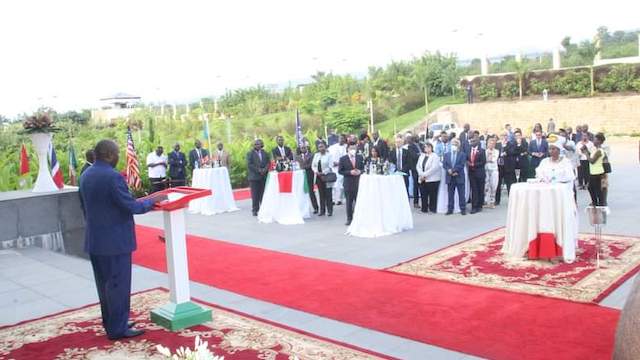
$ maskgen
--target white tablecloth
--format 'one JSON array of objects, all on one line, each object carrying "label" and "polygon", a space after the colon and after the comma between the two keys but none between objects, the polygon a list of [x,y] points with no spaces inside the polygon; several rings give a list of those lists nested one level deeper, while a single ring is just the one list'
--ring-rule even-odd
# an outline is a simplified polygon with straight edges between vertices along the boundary
[{"label": "white tablecloth", "polygon": [[398,175],[370,175],[364,174],[360,176],[359,188],[352,222],[347,230],[347,234],[360,237],[379,237],[396,233],[413,228],[413,222],[412,213],[403,178]]},{"label": "white tablecloth", "polygon": [[524,257],[529,247],[529,243],[537,238],[539,234],[553,234],[557,245],[562,247],[562,254],[565,261],[572,262],[575,258],[578,224],[576,208],[572,188],[564,184],[524,183],[518,183],[511,186],[509,198],[505,240],[502,251],[508,256],[515,257]]},{"label": "white tablecloth", "polygon": [[[442,168],[441,175],[441,180],[439,186],[437,202],[437,213],[443,214],[448,211],[448,185],[446,182],[446,171]],[[467,174],[467,170],[465,167],[465,203],[469,201],[470,195],[470,184],[469,179]],[[456,190],[454,197],[454,213],[458,213],[460,212],[458,192]]]},{"label": "white tablecloth", "polygon": [[212,215],[225,212],[236,211],[240,209],[235,204],[228,171],[226,167],[217,167],[215,168],[206,168],[194,169],[192,180],[192,188],[212,189],[212,195],[207,197],[191,201],[189,207],[189,212],[195,214]]},{"label": "white tablecloth", "polygon": [[305,174],[304,170],[293,171],[292,188],[292,193],[280,193],[277,172],[270,172],[268,178],[258,216],[259,222],[264,223],[276,222],[283,225],[304,224],[304,219],[310,217],[311,213],[310,197],[305,190]]}]

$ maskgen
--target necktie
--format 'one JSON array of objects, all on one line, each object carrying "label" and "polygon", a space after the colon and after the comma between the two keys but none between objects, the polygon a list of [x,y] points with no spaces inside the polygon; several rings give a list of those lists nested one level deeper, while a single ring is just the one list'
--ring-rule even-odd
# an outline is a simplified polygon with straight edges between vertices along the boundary
[{"label": "necktie", "polygon": [[401,170],[402,170],[402,149],[398,149],[397,152],[398,153],[397,155],[398,169]]},{"label": "necktie", "polygon": [[284,157],[285,157],[285,153],[284,148],[279,148],[280,150],[281,156]]},{"label": "necktie", "polygon": [[477,148],[474,147],[472,151],[471,162],[472,166],[474,166],[475,165],[475,161],[477,153]]}]

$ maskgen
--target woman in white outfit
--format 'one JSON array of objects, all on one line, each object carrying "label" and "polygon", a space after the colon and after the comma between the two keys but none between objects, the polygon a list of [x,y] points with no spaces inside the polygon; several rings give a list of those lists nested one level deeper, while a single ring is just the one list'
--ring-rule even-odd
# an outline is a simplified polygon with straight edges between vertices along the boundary
[{"label": "woman in white outfit", "polygon": [[485,191],[485,199],[489,208],[495,208],[496,193],[499,180],[498,160],[500,157],[500,150],[496,149],[496,141],[495,137],[491,137],[487,142],[485,172],[486,172]]},{"label": "woman in white outfit", "polygon": [[430,143],[426,143],[423,148],[423,151],[419,157],[415,167],[418,175],[418,179],[421,201],[421,210],[424,214],[429,212],[436,213],[437,211],[437,198],[441,175],[441,165],[439,156],[433,152],[433,145]]}]

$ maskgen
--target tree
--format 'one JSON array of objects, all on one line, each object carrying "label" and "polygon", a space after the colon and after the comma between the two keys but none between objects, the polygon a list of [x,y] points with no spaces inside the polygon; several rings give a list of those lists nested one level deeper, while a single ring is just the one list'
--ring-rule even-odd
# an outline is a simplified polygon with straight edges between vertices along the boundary
[{"label": "tree", "polygon": [[522,100],[523,94],[523,85],[524,79],[526,76],[528,72],[528,67],[527,62],[523,60],[521,61],[516,61],[515,64],[515,68],[517,76],[518,82],[518,83],[519,100]]}]

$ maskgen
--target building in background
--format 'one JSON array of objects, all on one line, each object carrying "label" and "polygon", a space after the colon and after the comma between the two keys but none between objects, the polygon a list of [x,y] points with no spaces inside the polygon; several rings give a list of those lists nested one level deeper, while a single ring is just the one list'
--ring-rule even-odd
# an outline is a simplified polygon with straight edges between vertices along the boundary
[{"label": "building in background", "polygon": [[141,102],[141,97],[124,93],[117,93],[112,96],[100,99],[100,108],[91,111],[91,120],[98,123],[109,123],[118,118],[125,118],[134,112],[136,108]]}]

